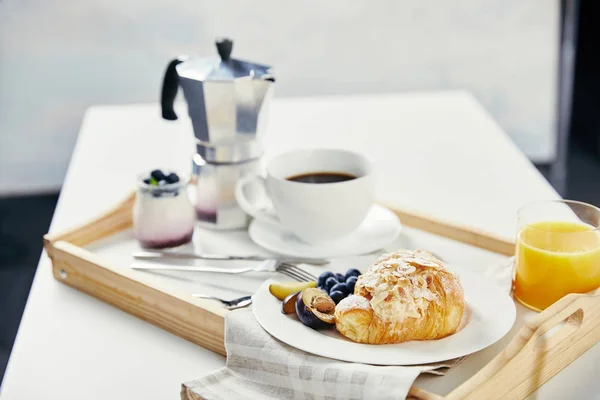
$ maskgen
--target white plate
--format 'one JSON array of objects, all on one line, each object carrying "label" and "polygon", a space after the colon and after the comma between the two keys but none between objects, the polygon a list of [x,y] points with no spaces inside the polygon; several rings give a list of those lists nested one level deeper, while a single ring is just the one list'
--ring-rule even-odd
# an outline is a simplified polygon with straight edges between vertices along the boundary
[{"label": "white plate", "polygon": [[379,205],[373,205],[365,219],[356,231],[346,237],[335,242],[322,245],[314,245],[303,242],[286,229],[282,225],[259,219],[253,220],[249,228],[249,235],[256,244],[266,249],[279,254],[296,257],[313,258],[332,258],[370,253],[383,248],[394,241],[400,233],[402,226],[397,216],[386,208]]},{"label": "white plate", "polygon": [[270,294],[268,288],[271,281],[265,282],[253,297],[253,311],[258,321],[267,332],[284,343],[312,354],[344,361],[378,365],[416,365],[443,361],[467,355],[488,347],[503,337],[512,327],[516,317],[516,308],[510,296],[502,291],[492,282],[480,275],[466,268],[450,268],[460,276],[467,304],[464,320],[464,327],[454,334],[440,340],[414,341],[396,344],[378,345],[359,344],[346,339],[334,329],[320,331],[314,330],[302,324],[295,315],[285,315],[281,313],[281,302]]}]

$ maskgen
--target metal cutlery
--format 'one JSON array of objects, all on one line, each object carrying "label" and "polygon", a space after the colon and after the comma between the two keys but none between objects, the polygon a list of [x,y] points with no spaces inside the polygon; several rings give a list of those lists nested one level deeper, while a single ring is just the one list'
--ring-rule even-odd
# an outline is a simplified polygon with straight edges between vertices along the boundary
[{"label": "metal cutlery", "polygon": [[252,296],[250,295],[231,300],[225,300],[215,296],[210,295],[198,294],[192,294],[193,297],[207,299],[215,300],[221,302],[227,309],[232,310],[245,307],[252,303]]},{"label": "metal cutlery", "polygon": [[177,266],[157,265],[134,263],[131,266],[132,269],[138,270],[173,271],[196,272],[206,272],[230,274],[241,274],[251,272],[279,272],[292,278],[299,281],[317,281],[316,277],[308,272],[301,269],[296,265],[276,260],[266,260],[255,266],[250,267],[228,268],[209,266]]},{"label": "metal cutlery", "polygon": [[325,265],[329,263],[329,261],[322,259],[316,259],[296,257],[273,257],[253,255],[242,256],[207,254],[202,254],[190,252],[149,251],[138,251],[132,253],[133,257],[137,259],[191,259],[195,259],[219,261],[246,260],[249,261],[266,261],[276,259],[283,262],[288,263],[300,264],[301,263],[313,265]]}]

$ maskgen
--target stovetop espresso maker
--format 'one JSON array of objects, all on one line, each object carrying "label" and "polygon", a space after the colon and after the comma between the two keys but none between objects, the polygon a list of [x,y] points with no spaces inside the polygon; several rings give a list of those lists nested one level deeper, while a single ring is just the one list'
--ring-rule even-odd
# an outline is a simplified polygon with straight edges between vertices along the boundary
[{"label": "stovetop espresso maker", "polygon": [[193,165],[197,191],[196,202],[196,212],[201,226],[218,229],[232,229],[244,227],[248,222],[248,217],[239,207],[235,199],[235,186],[239,178],[248,173],[256,173],[263,153],[261,141],[267,118],[267,113],[275,79],[269,66],[231,58],[233,43],[229,38],[218,38],[216,42],[218,56],[201,58],[179,57],[168,64],[164,77],[161,99],[162,115],[165,120],[177,120],[173,105],[179,86],[183,89],[196,140],[197,153],[194,157]]}]

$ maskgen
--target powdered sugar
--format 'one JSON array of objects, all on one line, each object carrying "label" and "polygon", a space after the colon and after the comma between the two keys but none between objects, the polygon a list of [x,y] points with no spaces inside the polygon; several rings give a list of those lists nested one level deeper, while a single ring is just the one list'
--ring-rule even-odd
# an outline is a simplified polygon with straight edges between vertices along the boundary
[{"label": "powdered sugar", "polygon": [[370,302],[364,297],[355,295],[351,295],[340,301],[336,307],[336,312],[343,312],[347,311],[351,309],[359,309],[370,310],[371,308]]}]

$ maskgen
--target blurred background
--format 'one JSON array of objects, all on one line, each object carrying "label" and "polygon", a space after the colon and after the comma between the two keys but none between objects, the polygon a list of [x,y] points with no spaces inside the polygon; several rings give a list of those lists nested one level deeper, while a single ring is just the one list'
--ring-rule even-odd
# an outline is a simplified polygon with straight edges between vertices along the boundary
[{"label": "blurred background", "polygon": [[563,196],[600,205],[600,185],[594,185],[600,169],[600,61],[593,37],[600,37],[592,21],[600,13],[598,3],[591,0],[578,1],[462,0],[450,3],[442,0],[325,2],[313,0],[296,3],[263,0],[257,4],[228,0],[214,2],[184,0],[174,3],[143,0],[64,1],[32,0],[1,0],[0,7],[0,244],[0,377],[3,373],[41,251],[41,235],[46,234],[85,110],[92,105],[157,102],[166,62],[180,54],[213,55],[215,37],[225,35],[236,39],[235,57],[265,61],[275,66],[278,79],[275,96],[303,96],[464,89],[472,93]]}]

